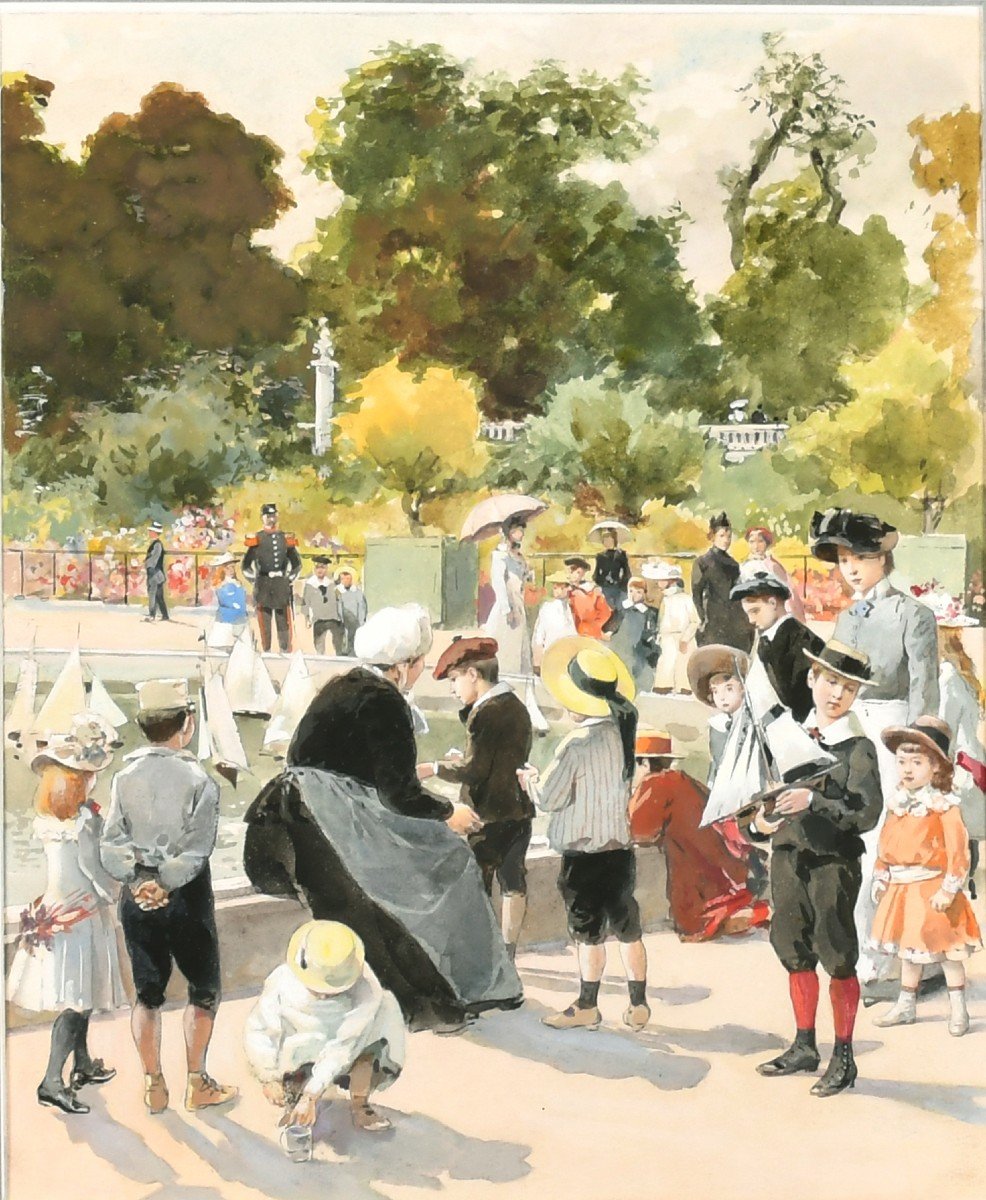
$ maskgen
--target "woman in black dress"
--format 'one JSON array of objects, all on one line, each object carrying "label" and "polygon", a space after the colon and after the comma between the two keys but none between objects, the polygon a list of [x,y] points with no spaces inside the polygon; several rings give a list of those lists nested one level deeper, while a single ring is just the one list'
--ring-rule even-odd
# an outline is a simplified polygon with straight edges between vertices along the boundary
[{"label": "woman in black dress", "polygon": [[712,544],[709,550],[695,561],[691,580],[693,600],[700,618],[700,625],[696,637],[697,645],[724,644],[748,652],[752,649],[753,631],[739,602],[729,598],[730,592],[738,580],[740,573],[739,563],[727,552],[732,540],[732,527],[727,515],[724,511],[710,520],[708,536]]},{"label": "woman in black dress", "polygon": [[287,755],[287,769],[261,792],[246,814],[245,870],[253,883],[265,893],[297,897],[310,908],[313,918],[342,921],[363,939],[367,960],[384,987],[394,992],[411,1027],[454,1033],[465,1026],[468,1016],[488,1008],[517,1006],[523,997],[519,978],[507,955],[474,858],[462,836],[478,827],[475,812],[428,793],[418,781],[412,714],[404,695],[421,673],[432,636],[426,612],[415,605],[378,611],[356,634],[355,650],[365,664],[331,680],[318,694],[298,726]]}]

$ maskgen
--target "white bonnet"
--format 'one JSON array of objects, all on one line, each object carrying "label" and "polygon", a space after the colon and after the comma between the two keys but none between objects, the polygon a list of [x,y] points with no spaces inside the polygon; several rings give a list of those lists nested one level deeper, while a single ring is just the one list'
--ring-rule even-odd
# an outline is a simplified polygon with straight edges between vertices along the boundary
[{"label": "white bonnet", "polygon": [[412,603],[396,607],[384,608],[373,614],[356,632],[354,646],[356,656],[365,662],[384,667],[413,660],[427,653],[433,640],[430,618],[426,610],[420,605]]}]

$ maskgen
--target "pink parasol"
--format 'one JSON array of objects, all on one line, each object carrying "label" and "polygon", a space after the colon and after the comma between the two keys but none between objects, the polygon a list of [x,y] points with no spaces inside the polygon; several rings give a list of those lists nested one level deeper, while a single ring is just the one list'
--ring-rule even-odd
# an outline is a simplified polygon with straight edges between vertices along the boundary
[{"label": "pink parasol", "polygon": [[478,542],[499,534],[503,523],[512,518],[519,517],[527,521],[545,511],[548,507],[545,502],[530,496],[513,493],[505,493],[492,496],[476,505],[466,518],[460,536],[460,541],[469,541]]}]

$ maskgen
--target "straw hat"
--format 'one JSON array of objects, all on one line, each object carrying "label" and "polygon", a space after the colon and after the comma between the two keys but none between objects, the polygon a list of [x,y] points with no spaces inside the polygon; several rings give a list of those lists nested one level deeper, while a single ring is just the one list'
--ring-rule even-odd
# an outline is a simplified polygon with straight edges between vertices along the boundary
[{"label": "straw hat", "polygon": [[48,765],[59,765],[76,771],[97,772],[109,766],[113,758],[110,746],[116,738],[116,731],[102,718],[93,713],[82,713],[73,718],[70,734],[53,735],[42,749],[35,754],[30,765],[33,772],[40,775]]},{"label": "straw hat", "polygon": [[188,681],[183,678],[172,678],[145,681],[134,685],[138,698],[138,714],[150,712],[175,712],[194,709],[194,702],[189,694]]},{"label": "straw hat", "polygon": [[642,565],[641,572],[644,578],[654,581],[681,581],[684,575],[680,566],[663,562],[653,563],[649,562]]},{"label": "straw hat", "polygon": [[568,573],[564,571],[556,571],[546,576],[545,583],[552,585],[569,585],[570,581]]},{"label": "straw hat", "polygon": [[807,648],[803,652],[806,657],[826,670],[852,682],[864,685],[871,682],[872,676],[869,657],[865,654],[852,648],[833,638],[816,654],[812,654]]},{"label": "straw hat", "polygon": [[588,717],[607,717],[611,712],[605,698],[592,695],[576,682],[572,672],[578,672],[588,684],[615,685],[615,690],[627,700],[633,701],[636,690],[631,673],[621,659],[609,648],[592,638],[570,636],[558,640],[549,646],[542,661],[541,680],[553,697],[568,710]]},{"label": "straw hat", "polygon": [[686,756],[674,751],[672,739],[669,733],[662,731],[646,730],[638,731],[635,742],[635,756],[640,757],[681,758]]},{"label": "straw hat", "polygon": [[213,566],[216,567],[228,565],[236,563],[238,560],[237,556],[233,555],[232,553],[226,552],[213,559]]},{"label": "straw hat", "polygon": [[718,675],[737,676],[737,663],[740,679],[744,678],[749,668],[749,658],[747,654],[731,646],[720,644],[709,644],[694,651],[689,658],[687,665],[687,674],[690,687],[696,698],[709,707],[713,706],[710,687],[711,679]]},{"label": "straw hat", "polygon": [[886,747],[894,753],[901,744],[918,744],[931,753],[934,758],[946,765],[951,765],[949,751],[952,735],[951,727],[945,722],[934,716],[920,716],[909,726],[893,726],[883,731],[881,739]]},{"label": "straw hat", "polygon": [[421,605],[413,604],[384,608],[373,614],[355,634],[354,647],[356,657],[376,666],[386,667],[413,660],[427,653],[431,647],[433,638],[430,620],[427,612]]},{"label": "straw hat", "polygon": [[335,921],[314,920],[306,923],[296,930],[290,939],[285,960],[300,981],[311,991],[328,995],[338,994],[350,988],[361,976],[365,959],[363,941],[347,926]]}]

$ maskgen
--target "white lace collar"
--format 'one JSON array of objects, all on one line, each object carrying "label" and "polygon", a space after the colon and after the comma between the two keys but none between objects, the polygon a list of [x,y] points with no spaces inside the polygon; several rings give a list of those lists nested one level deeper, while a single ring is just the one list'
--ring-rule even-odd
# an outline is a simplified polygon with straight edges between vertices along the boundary
[{"label": "white lace collar", "polygon": [[960,804],[959,798],[951,793],[943,793],[929,784],[913,792],[909,792],[901,787],[896,789],[888,803],[889,811],[898,816],[910,815],[919,818],[927,816],[930,812],[943,813]]}]

